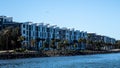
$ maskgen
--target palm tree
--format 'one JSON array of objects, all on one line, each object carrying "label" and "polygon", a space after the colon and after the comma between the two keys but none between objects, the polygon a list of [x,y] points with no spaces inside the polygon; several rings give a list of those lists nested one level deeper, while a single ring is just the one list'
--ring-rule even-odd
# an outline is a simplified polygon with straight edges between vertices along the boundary
[{"label": "palm tree", "polygon": [[81,38],[78,40],[78,44],[81,50],[82,45],[81,47],[81,43],[83,42],[83,39]]},{"label": "palm tree", "polygon": [[12,48],[13,50],[14,48],[16,44],[17,43],[13,40],[11,40]]},{"label": "palm tree", "polygon": [[6,46],[6,39],[4,35],[3,36],[3,31],[0,31],[0,48],[1,50],[6,49],[5,44]]},{"label": "palm tree", "polygon": [[[86,39],[83,38],[80,38],[78,41],[81,44],[81,49],[82,49],[83,44],[84,44],[84,47],[86,47]],[[84,43],[82,44],[82,43]]]},{"label": "palm tree", "polygon": [[74,46],[74,50],[75,49],[77,48],[77,44],[75,42],[73,46]]},{"label": "palm tree", "polygon": [[47,41],[44,41],[43,45],[43,49],[46,48],[48,49],[49,47],[49,45]]},{"label": "palm tree", "polygon": [[91,40],[87,39],[86,42],[86,46],[87,44],[86,49],[90,49],[91,45]]},{"label": "palm tree", "polygon": [[93,43],[94,47],[95,45],[94,50],[98,50],[98,45],[97,47],[98,42],[96,41],[94,41]]},{"label": "palm tree", "polygon": [[35,47],[35,45],[36,41],[37,40],[34,39],[30,40],[30,47],[36,48]]},{"label": "palm tree", "polygon": [[97,48],[100,52],[102,46],[101,43],[102,45],[101,41],[97,41]]},{"label": "palm tree", "polygon": [[54,39],[56,44],[55,43],[56,47],[57,49],[58,47],[58,43],[62,40],[58,39]]},{"label": "palm tree", "polygon": [[55,40],[51,40],[50,45],[51,48],[55,49],[56,48],[55,44]]},{"label": "palm tree", "polygon": [[19,44],[20,42],[20,45],[24,46],[21,44],[25,39],[25,37],[21,36],[19,36],[17,40],[18,42]]},{"label": "palm tree", "polygon": [[64,49],[68,49],[69,45],[68,40],[65,40],[63,41]]},{"label": "palm tree", "polygon": [[86,45],[86,40],[87,39],[83,38],[83,43],[84,45],[83,48],[84,46],[83,50],[86,49],[87,43]]},{"label": "palm tree", "polygon": [[62,43],[63,42],[59,41],[57,46],[59,47],[56,49],[60,50],[62,47]]},{"label": "palm tree", "polygon": [[90,50],[94,50],[95,46],[94,48],[94,42],[90,40],[89,43],[90,46],[89,47]]},{"label": "palm tree", "polygon": [[68,40],[63,40],[60,42],[60,46],[63,50],[67,50],[69,47],[69,45]]},{"label": "palm tree", "polygon": [[64,49],[63,50],[65,49],[65,44],[64,46],[63,41],[64,40],[58,42],[58,49],[62,49],[60,50]]},{"label": "palm tree", "polygon": [[[37,38],[36,37],[36,42],[38,42],[42,41],[42,44],[44,40],[45,42],[45,39]],[[39,51],[39,47],[37,43],[36,45],[38,46],[36,46],[38,51]]]},{"label": "palm tree", "polygon": [[72,40],[69,44],[70,49],[72,49],[74,43],[73,42]]},{"label": "palm tree", "polygon": [[8,30],[7,29],[4,33],[4,34],[6,38],[6,49],[8,50],[9,39],[10,35],[10,31]]}]

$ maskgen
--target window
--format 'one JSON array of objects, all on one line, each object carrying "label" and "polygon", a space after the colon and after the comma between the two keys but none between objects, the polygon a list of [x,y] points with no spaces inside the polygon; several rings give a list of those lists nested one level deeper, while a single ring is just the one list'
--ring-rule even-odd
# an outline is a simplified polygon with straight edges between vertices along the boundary
[{"label": "window", "polygon": [[0,22],[2,25],[3,19],[3,18],[0,18]]},{"label": "window", "polygon": [[36,32],[36,36],[38,37],[38,32]]},{"label": "window", "polygon": [[29,30],[29,36],[31,36],[31,32]]},{"label": "window", "polygon": [[37,32],[39,28],[37,27],[35,27],[35,28]]},{"label": "window", "polygon": [[27,31],[29,27],[27,24]]},{"label": "window", "polygon": [[33,31],[33,37],[35,35]]},{"label": "window", "polygon": [[23,24],[23,28],[25,28],[25,24]]},{"label": "window", "polygon": [[26,37],[27,42],[28,41],[28,37]]},{"label": "window", "polygon": [[0,25],[0,31],[2,29]]},{"label": "window", "polygon": [[29,25],[29,30],[31,30],[31,25]]},{"label": "window", "polygon": [[28,31],[26,31],[26,32],[28,36]]},{"label": "window", "polygon": [[44,37],[46,37],[46,33],[44,33]]},{"label": "window", "polygon": [[33,26],[31,24],[31,30],[33,30]]},{"label": "window", "polygon": [[41,27],[39,27],[39,31],[41,31]]},{"label": "window", "polygon": [[41,33],[39,31],[39,37],[41,37]]},{"label": "window", "polygon": [[44,28],[42,28],[42,32],[44,32]]},{"label": "window", "polygon": [[23,30],[23,34],[25,34],[25,30]]}]

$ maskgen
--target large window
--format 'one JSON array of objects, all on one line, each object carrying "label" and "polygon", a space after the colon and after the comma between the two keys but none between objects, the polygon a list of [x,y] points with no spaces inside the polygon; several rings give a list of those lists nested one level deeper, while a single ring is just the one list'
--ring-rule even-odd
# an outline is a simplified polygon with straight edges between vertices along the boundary
[{"label": "large window", "polygon": [[31,30],[33,30],[33,26],[31,24]]},{"label": "large window", "polygon": [[27,31],[29,27],[27,24]]},{"label": "large window", "polygon": [[42,32],[46,32],[44,30],[44,26],[42,29]]},{"label": "large window", "polygon": [[26,31],[26,32],[28,36],[28,31]]},{"label": "large window", "polygon": [[25,34],[25,30],[23,30],[23,34]]},{"label": "large window", "polygon": [[29,30],[31,30],[31,25],[29,25]]},{"label": "large window", "polygon": [[0,18],[0,26],[2,24],[3,20],[4,19]]},{"label": "large window", "polygon": [[33,36],[35,36],[35,32],[33,30]]},{"label": "large window", "polygon": [[0,25],[0,31],[2,29]]},{"label": "large window", "polygon": [[31,36],[31,32],[29,30],[29,36]]},{"label": "large window", "polygon": [[39,31],[41,31],[41,27],[39,27]]},{"label": "large window", "polygon": [[23,24],[23,28],[25,28],[25,24]]}]

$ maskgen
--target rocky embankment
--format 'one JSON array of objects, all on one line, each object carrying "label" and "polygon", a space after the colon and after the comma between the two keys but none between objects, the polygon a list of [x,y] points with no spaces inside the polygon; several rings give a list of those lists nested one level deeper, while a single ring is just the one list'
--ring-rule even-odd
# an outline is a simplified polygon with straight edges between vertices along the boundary
[{"label": "rocky embankment", "polygon": [[28,58],[41,57],[47,57],[60,56],[69,56],[82,55],[87,55],[96,54],[100,54],[113,53],[119,53],[120,51],[119,49],[113,49],[115,50],[103,51],[97,51],[83,50],[85,51],[81,50],[83,51],[75,50],[68,50],[60,51],[62,50],[57,51],[59,50],[55,50],[41,51],[39,52],[35,51],[21,52],[0,52],[0,59],[13,59],[24,58]]}]

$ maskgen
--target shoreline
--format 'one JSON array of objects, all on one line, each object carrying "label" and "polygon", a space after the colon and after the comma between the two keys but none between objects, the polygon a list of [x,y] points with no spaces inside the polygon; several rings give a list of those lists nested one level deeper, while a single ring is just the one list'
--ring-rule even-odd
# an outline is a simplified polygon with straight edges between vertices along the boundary
[{"label": "shoreline", "polygon": [[83,55],[90,55],[101,54],[105,54],[116,53],[120,53],[120,50],[113,50],[109,51],[68,51],[70,52],[59,51],[55,52],[57,51],[50,51],[36,52],[23,52],[11,53],[5,52],[7,53],[0,53],[0,60],[14,59],[28,58],[32,58],[45,57],[53,57],[66,56],[70,56]]}]

